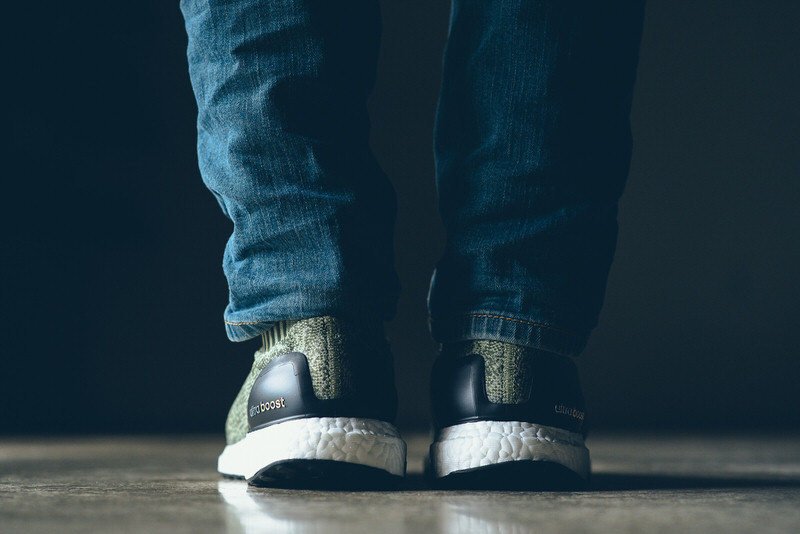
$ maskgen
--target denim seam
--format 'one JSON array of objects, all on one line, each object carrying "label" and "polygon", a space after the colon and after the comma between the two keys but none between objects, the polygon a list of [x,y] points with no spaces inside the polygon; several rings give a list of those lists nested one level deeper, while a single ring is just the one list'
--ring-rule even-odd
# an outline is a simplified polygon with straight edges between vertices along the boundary
[{"label": "denim seam", "polygon": [[533,326],[544,328],[565,334],[572,335],[572,333],[564,330],[558,329],[548,325],[518,319],[504,316],[488,314],[468,314],[463,317],[476,317],[497,318],[505,320],[517,322]]},{"label": "denim seam", "polygon": [[[451,343],[459,340],[492,339],[531,347],[567,356],[577,356],[585,346],[588,335],[556,328],[539,323],[488,313],[474,313],[455,316],[450,320],[435,320],[430,317],[431,332],[436,340],[442,343]],[[504,335],[501,324],[512,325],[513,331],[506,331]],[[528,332],[518,331],[519,328],[534,330]],[[494,325],[486,323],[491,319]]]},{"label": "denim seam", "polygon": [[[465,314],[460,317],[492,318],[494,318],[506,320],[521,323],[532,326],[543,328],[568,335],[574,335],[574,333],[569,331],[556,328],[545,324],[527,321],[523,320],[499,315],[489,314]],[[437,322],[434,318],[429,318],[429,323]]]},{"label": "denim seam", "polygon": [[245,322],[232,322],[225,320],[224,319],[224,323],[228,325],[234,326],[247,325],[254,325],[272,323],[276,321],[267,321]]}]

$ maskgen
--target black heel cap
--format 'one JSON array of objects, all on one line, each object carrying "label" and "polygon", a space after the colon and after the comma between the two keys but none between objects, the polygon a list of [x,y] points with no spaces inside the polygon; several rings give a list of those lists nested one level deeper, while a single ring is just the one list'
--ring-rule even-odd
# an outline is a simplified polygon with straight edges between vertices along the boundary
[{"label": "black heel cap", "polygon": [[396,414],[396,394],[393,386],[378,389],[378,376],[366,382],[366,387],[360,387],[358,396],[326,400],[318,399],[314,392],[307,360],[305,355],[296,352],[283,355],[271,361],[261,372],[257,378],[251,391],[248,402],[248,421],[250,431],[293,419],[311,417],[348,417],[376,419],[391,422]]},{"label": "black heel cap", "polygon": [[518,404],[502,404],[490,402],[487,397],[485,383],[485,363],[483,357],[476,353],[465,357],[451,358],[439,358],[433,366],[431,394],[434,418],[437,429],[467,422],[487,420],[498,421],[518,421],[550,426],[580,433],[584,431],[585,407],[575,364],[567,358],[544,356],[536,360],[531,386],[527,392],[526,400]]}]

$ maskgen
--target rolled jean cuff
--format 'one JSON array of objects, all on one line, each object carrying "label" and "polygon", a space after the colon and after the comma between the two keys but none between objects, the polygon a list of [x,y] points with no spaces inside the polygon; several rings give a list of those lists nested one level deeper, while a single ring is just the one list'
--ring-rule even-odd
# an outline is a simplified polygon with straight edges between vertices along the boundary
[{"label": "rolled jean cuff", "polygon": [[386,316],[376,312],[372,307],[368,311],[363,309],[342,311],[334,309],[328,310],[314,310],[303,312],[288,313],[278,318],[260,321],[233,321],[226,317],[225,322],[226,333],[229,339],[234,342],[247,341],[269,331],[278,321],[287,320],[301,320],[314,317],[333,316],[344,321],[364,333],[369,333],[378,331],[383,332]]},{"label": "rolled jean cuff", "polygon": [[236,342],[245,341],[257,337],[271,329],[275,322],[271,321],[234,323],[226,320],[225,325],[227,335],[230,340]]},{"label": "rolled jean cuff", "polygon": [[449,343],[473,340],[493,340],[510,343],[573,357],[580,354],[588,341],[589,333],[573,333],[542,324],[504,316],[486,313],[477,313],[446,320],[432,319],[430,324],[432,337],[439,343]]}]

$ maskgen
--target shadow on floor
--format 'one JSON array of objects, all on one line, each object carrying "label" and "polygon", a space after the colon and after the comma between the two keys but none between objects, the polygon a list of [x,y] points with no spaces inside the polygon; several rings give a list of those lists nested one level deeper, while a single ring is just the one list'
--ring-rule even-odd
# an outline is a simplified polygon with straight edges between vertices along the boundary
[{"label": "shadow on floor", "polygon": [[291,485],[266,485],[275,489],[302,489],[329,492],[375,491],[382,492],[423,492],[447,490],[454,490],[458,492],[469,491],[538,492],[546,491],[567,492],[571,491],[598,492],[677,490],[706,489],[762,488],[800,488],[800,479],[780,477],[742,478],[729,477],[648,475],[644,474],[602,473],[593,475],[589,485],[585,487],[570,487],[559,489],[550,489],[538,487],[534,484],[513,488],[508,488],[496,483],[486,486],[476,485],[464,488],[443,486],[434,484],[422,473],[409,473],[400,484],[362,484],[351,480],[349,484],[305,484],[296,488]]},{"label": "shadow on floor", "polygon": [[794,478],[771,477],[751,478],[692,476],[678,476],[635,474],[598,473],[592,476],[589,490],[602,492],[619,491],[694,489],[754,488],[800,488],[800,479]]},{"label": "shadow on floor", "polygon": [[[796,478],[774,477],[748,478],[697,476],[678,476],[635,474],[601,473],[593,475],[589,485],[581,491],[598,492],[605,492],[659,490],[702,489],[767,488],[800,488],[800,479]],[[408,474],[401,490],[407,491],[431,491],[441,489],[432,486],[427,478],[421,474]],[[511,490],[513,491],[537,491],[533,489]],[[483,488],[473,488],[479,490]]]}]

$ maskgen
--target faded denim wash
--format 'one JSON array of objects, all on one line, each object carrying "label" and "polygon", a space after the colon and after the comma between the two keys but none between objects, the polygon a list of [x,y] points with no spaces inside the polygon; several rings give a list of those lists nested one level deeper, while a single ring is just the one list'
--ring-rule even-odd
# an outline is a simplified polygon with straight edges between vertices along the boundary
[{"label": "faded denim wash", "polygon": [[[440,211],[447,231],[446,250],[435,271],[429,297],[432,335],[441,342],[475,339],[496,339],[569,355],[578,355],[597,320],[616,243],[616,206],[627,176],[631,150],[629,118],[643,15],[643,1],[454,0],[435,130],[435,152]],[[189,41],[189,70],[198,105],[198,151],[201,176],[235,226],[222,261],[231,294],[225,317],[229,338],[239,341],[257,336],[278,320],[326,315],[392,319],[400,287],[393,266],[394,191],[368,148],[369,121],[365,103],[374,81],[380,35],[378,0],[181,0]]]}]

